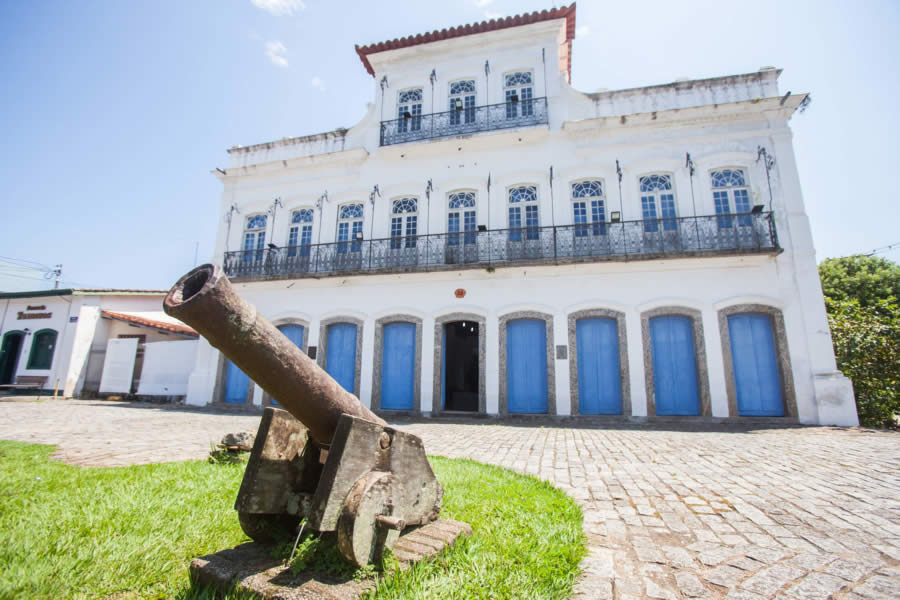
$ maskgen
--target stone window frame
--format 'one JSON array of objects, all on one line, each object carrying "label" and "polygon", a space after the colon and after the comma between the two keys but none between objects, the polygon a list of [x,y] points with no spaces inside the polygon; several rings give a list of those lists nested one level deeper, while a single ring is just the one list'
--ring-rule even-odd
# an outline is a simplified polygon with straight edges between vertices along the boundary
[{"label": "stone window frame", "polygon": [[[717,314],[722,346],[729,417],[739,417],[733,361],[731,349],[730,331],[728,325],[728,316],[740,314],[763,314],[769,317],[772,324],[782,397],[785,418],[797,418],[798,414],[792,367],[783,313],[780,309],[770,305],[750,303],[729,306],[719,310]],[[741,418],[755,418],[749,416]]]},{"label": "stone window frame", "polygon": [[437,415],[445,411],[441,405],[442,379],[442,354],[443,350],[442,337],[444,326],[449,323],[461,321],[475,321],[479,326],[478,354],[479,368],[478,399],[478,410],[476,414],[486,414],[486,339],[487,335],[486,318],[477,314],[464,312],[453,312],[435,318],[434,339],[434,359],[433,382],[432,414]]},{"label": "stone window frame", "polygon": [[362,349],[363,341],[364,321],[358,318],[349,316],[337,316],[320,320],[319,335],[316,362],[324,371],[327,366],[328,327],[335,324],[345,323],[354,324],[357,328],[356,353],[354,383],[354,395],[360,398],[361,371]]},{"label": "stone window frame", "polygon": [[[310,329],[309,322],[303,319],[292,317],[285,317],[271,321],[272,325],[277,328],[283,325],[301,325],[304,329],[304,334],[303,343],[301,348],[302,352],[308,356],[308,350]],[[262,387],[262,408],[273,406],[271,402],[271,397]],[[252,403],[253,388],[256,384],[251,377],[250,394],[249,392],[250,399],[249,403]]]},{"label": "stone window frame", "polygon": [[700,417],[711,417],[711,397],[709,381],[709,376],[702,318],[702,311],[682,306],[663,306],[642,312],[641,319],[643,354],[648,417],[656,417],[656,408],[652,358],[652,347],[650,335],[650,319],[661,316],[682,316],[691,319],[693,338],[695,350],[695,359],[700,408]]},{"label": "stone window frame", "polygon": [[373,382],[371,397],[371,407],[372,411],[381,410],[381,400],[383,331],[384,326],[393,323],[410,323],[415,325],[416,346],[415,351],[414,382],[414,401],[412,411],[388,411],[392,413],[410,412],[414,414],[421,414],[421,378],[422,356],[422,342],[423,320],[413,315],[405,314],[396,314],[380,318],[375,321],[374,340],[374,357]]},{"label": "stone window frame", "polygon": [[[579,402],[577,356],[576,324],[578,320],[588,318],[611,318],[616,321],[618,335],[620,370],[620,383],[622,410],[621,416],[632,416],[632,408],[627,345],[626,316],[624,312],[605,308],[591,308],[573,312],[568,315],[567,322],[567,330],[569,353],[569,372],[571,405],[570,409],[572,417],[579,415]],[[605,416],[603,415],[588,415],[592,416]]]},{"label": "stone window frame", "polygon": [[556,398],[556,385],[555,378],[556,364],[553,324],[553,315],[535,310],[525,310],[504,314],[498,319],[499,335],[499,381],[500,387],[498,411],[500,415],[508,415],[507,380],[507,324],[511,321],[524,319],[541,320],[545,322],[546,328],[546,342],[548,399],[547,416],[557,415]]}]

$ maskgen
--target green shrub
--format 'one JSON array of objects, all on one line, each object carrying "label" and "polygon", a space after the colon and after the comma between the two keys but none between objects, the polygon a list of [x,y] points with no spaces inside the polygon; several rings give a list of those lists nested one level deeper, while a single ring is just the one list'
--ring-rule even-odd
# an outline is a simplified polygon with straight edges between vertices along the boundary
[{"label": "green shrub", "polygon": [[894,426],[895,413],[900,413],[900,307],[894,299],[874,301],[870,306],[862,306],[856,299],[840,301],[826,298],[826,306],[838,368],[853,381],[858,413],[862,425],[876,427]]}]

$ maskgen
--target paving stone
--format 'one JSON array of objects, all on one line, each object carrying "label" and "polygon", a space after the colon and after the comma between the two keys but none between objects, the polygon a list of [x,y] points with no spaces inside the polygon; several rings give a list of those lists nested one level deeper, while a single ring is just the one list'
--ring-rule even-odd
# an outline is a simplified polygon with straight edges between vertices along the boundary
[{"label": "paving stone", "polygon": [[644,581],[646,597],[648,598],[660,600],[678,600],[678,594],[672,590],[661,586],[655,581],[649,578],[645,578]]},{"label": "paving stone", "polygon": [[746,590],[738,589],[731,589],[726,596],[726,600],[766,600],[764,597],[752,592]]},{"label": "paving stone", "polygon": [[900,566],[891,566],[889,567],[883,567],[877,570],[878,574],[885,575],[891,577],[895,577],[900,578]]},{"label": "paving stone", "polygon": [[838,558],[832,555],[808,553],[802,553],[792,557],[784,562],[783,564],[800,568],[810,571],[817,570]]},{"label": "paving stone", "polygon": [[741,587],[759,594],[771,597],[782,587],[788,583],[801,577],[807,573],[804,570],[780,565],[775,565],[761,571],[741,583]]},{"label": "paving stone", "polygon": [[754,572],[765,566],[765,564],[755,560],[746,556],[739,557],[730,559],[727,564],[745,571]]},{"label": "paving stone", "polygon": [[868,579],[861,584],[853,588],[853,592],[865,598],[881,600],[894,599],[900,598],[900,578],[887,577],[881,575],[877,575]]},{"label": "paving stone", "polygon": [[634,547],[635,552],[639,560],[644,562],[661,563],[661,564],[666,562],[664,556],[657,547],[648,541],[643,543],[635,542]]},{"label": "paving stone", "polygon": [[692,573],[684,571],[680,571],[675,574],[676,582],[681,593],[685,596],[691,598],[705,598],[711,595],[709,591],[697,576]]},{"label": "paving stone", "polygon": [[900,561],[900,547],[895,546],[891,545],[875,545],[873,547],[887,555],[894,560]]},{"label": "paving stone", "polygon": [[852,582],[857,581],[882,565],[882,561],[877,559],[860,557],[852,557],[848,558],[842,558],[828,564],[823,571],[828,574],[833,575]]},{"label": "paving stone", "polygon": [[664,546],[662,549],[670,566],[680,569],[691,568],[696,566],[690,552],[681,547],[669,546]]},{"label": "paving stone", "polygon": [[847,582],[837,577],[821,573],[811,573],[786,591],[786,595],[791,598],[796,598],[802,600],[825,600],[832,597],[833,594],[848,586]]},{"label": "paving stone", "polygon": [[703,575],[704,579],[712,583],[723,587],[730,588],[736,586],[746,575],[745,571],[726,565],[721,565],[707,572]]},{"label": "paving stone", "polygon": [[611,580],[598,577],[583,577],[580,581],[576,583],[573,598],[577,600],[613,600],[613,586]]},{"label": "paving stone", "polygon": [[744,553],[749,557],[764,563],[769,564],[776,562],[787,556],[787,553],[777,549],[758,547],[752,547]]},{"label": "paving stone", "polygon": [[698,560],[705,565],[710,566],[715,566],[726,560],[726,559],[735,554],[734,550],[730,547],[720,547],[718,548],[712,549],[699,553],[697,557]]}]

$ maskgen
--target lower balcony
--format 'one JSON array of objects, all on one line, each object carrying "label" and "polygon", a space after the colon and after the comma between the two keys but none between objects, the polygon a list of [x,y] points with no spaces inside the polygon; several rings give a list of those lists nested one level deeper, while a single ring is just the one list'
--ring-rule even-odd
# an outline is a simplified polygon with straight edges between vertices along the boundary
[{"label": "lower balcony", "polygon": [[644,260],[670,257],[715,256],[753,254],[776,254],[780,252],[772,213],[745,213],[741,214],[670,218],[662,219],[462,232],[351,241],[226,252],[224,258],[224,270],[230,278],[242,280],[279,279],[401,272],[419,272],[541,264],[561,264],[618,260]]}]

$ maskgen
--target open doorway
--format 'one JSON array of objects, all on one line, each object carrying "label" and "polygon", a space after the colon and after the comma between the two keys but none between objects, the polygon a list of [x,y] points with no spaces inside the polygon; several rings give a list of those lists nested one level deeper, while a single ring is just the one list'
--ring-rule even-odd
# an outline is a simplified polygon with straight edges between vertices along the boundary
[{"label": "open doorway", "polygon": [[11,331],[4,336],[0,348],[0,385],[10,384],[15,382],[14,381],[23,342],[25,336],[24,332],[16,331]]},{"label": "open doorway", "polygon": [[458,411],[477,412],[479,407],[479,323],[472,321],[458,321],[445,324],[443,334],[443,411]]}]

